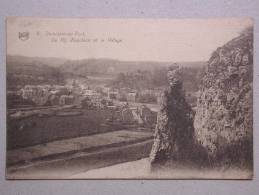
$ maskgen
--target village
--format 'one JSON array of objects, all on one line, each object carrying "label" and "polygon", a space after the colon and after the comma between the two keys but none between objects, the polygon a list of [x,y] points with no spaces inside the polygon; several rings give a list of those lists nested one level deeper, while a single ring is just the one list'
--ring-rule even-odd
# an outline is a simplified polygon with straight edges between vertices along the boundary
[{"label": "village", "polygon": [[[142,131],[153,131],[156,121],[156,114],[158,110],[157,100],[159,97],[159,91],[145,90],[139,92],[135,90],[125,88],[119,89],[114,89],[107,87],[85,85],[82,80],[71,79],[66,85],[27,85],[15,92],[8,92],[11,101],[12,97],[16,102],[11,103],[17,107],[8,108],[8,120],[13,122],[8,123],[8,130],[9,141],[8,146],[10,149],[28,146],[35,144],[42,144],[47,142],[61,139],[112,131],[124,129],[142,129]],[[69,127],[63,125],[65,121],[69,121]],[[48,131],[53,131],[50,137]],[[40,139],[34,139],[39,135]],[[151,98],[144,98],[142,97],[153,97]]]},{"label": "village", "polygon": [[[7,157],[7,163],[9,178],[17,177],[25,171],[31,169],[26,166],[31,165],[36,172],[32,170],[32,175],[27,175],[28,178],[33,177],[41,170],[43,165],[47,170],[52,167],[51,163],[53,159],[57,159],[58,163],[61,168],[61,172],[56,173],[50,177],[57,177],[64,173],[64,177],[73,174],[79,173],[85,170],[102,167],[115,164],[134,160],[148,156],[153,143],[153,135],[157,118],[157,114],[159,107],[158,103],[160,95],[159,89],[155,90],[136,90],[129,88],[116,88],[98,84],[89,84],[89,79],[76,78],[68,79],[65,85],[38,84],[36,85],[26,85],[16,90],[9,90],[7,93],[8,98],[7,107],[7,148],[8,152]],[[79,160],[82,165],[71,169],[66,173],[64,163],[78,164]],[[81,154],[79,158],[73,156]],[[41,167],[37,169],[39,163]],[[77,163],[73,163],[75,159]]]}]

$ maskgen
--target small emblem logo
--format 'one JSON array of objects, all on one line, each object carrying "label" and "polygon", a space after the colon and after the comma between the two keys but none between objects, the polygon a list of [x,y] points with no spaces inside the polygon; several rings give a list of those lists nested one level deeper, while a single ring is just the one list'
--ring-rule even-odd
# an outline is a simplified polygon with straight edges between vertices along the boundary
[{"label": "small emblem logo", "polygon": [[18,36],[20,40],[25,41],[29,39],[29,32],[19,32],[19,35]]}]

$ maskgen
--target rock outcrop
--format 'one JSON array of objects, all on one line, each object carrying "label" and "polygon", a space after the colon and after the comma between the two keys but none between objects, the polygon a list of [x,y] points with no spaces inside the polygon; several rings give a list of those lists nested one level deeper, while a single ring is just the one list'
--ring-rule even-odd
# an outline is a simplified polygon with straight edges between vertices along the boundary
[{"label": "rock outcrop", "polygon": [[157,119],[157,123],[155,131],[154,139],[154,143],[151,151],[150,158],[152,165],[159,164],[165,161],[175,159],[179,160],[189,156],[191,151],[190,147],[192,147],[193,143],[193,135],[194,131],[193,126],[193,113],[191,108],[186,101],[184,95],[181,70],[178,68],[174,67],[168,70],[168,78],[170,86],[168,90],[165,90],[160,99],[160,109],[158,113]]},{"label": "rock outcrop", "polygon": [[195,131],[195,139],[206,149],[209,159],[213,161],[212,159],[218,162],[252,162],[252,141],[253,119],[253,105],[252,101],[253,91],[252,85],[253,75],[253,29],[247,29],[238,37],[230,41],[223,46],[217,49],[212,55],[208,63],[206,72],[201,84],[194,123]]}]

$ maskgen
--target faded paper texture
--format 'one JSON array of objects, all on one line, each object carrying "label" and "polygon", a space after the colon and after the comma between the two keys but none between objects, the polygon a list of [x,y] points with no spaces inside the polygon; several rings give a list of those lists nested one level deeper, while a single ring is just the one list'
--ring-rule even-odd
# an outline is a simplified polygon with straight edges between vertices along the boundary
[{"label": "faded paper texture", "polygon": [[125,179],[252,179],[253,175],[253,24],[252,18],[190,19],[112,19],[8,17],[7,22],[7,54],[6,58],[7,82],[7,132],[6,179],[112,179],[116,178]]}]

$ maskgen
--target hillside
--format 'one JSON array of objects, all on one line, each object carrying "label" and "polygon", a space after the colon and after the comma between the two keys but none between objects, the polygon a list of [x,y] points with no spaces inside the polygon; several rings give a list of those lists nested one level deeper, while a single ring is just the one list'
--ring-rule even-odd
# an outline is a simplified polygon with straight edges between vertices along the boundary
[{"label": "hillside", "polygon": [[[167,66],[171,65],[173,62],[165,62],[139,61],[141,62],[133,61],[123,61],[111,59],[94,59],[72,60],[53,58],[27,57],[23,56],[7,56],[7,84],[8,88],[14,88],[19,85],[34,84],[63,84],[67,78],[71,78],[82,77],[86,79],[93,76],[97,78],[103,78],[107,75],[112,75],[114,76],[120,73],[128,74],[129,73],[135,74],[137,72],[149,71],[154,78],[153,80],[158,83],[161,83],[160,79],[166,71]],[[185,67],[191,72],[185,75],[192,74],[192,70],[196,71],[204,66],[205,62],[178,62]],[[192,82],[188,80],[189,84],[187,84],[188,88],[192,88]]]},{"label": "hillside", "polygon": [[66,59],[58,58],[50,57],[52,58],[40,57],[31,57],[16,55],[7,55],[6,62],[7,60],[7,64],[39,64],[46,65],[54,67],[57,67],[63,64],[68,60]]},{"label": "hillside", "polygon": [[64,77],[62,73],[60,72],[59,68],[48,65],[49,64],[51,64],[50,61],[39,60],[39,61],[35,60],[35,58],[19,57],[8,56],[7,59],[7,68],[6,66],[7,74],[7,88],[10,89],[15,89],[28,84],[60,84],[64,83]]},{"label": "hillside", "polygon": [[[111,59],[87,59],[83,60],[76,60],[66,61],[60,68],[66,72],[72,72],[75,74],[107,74],[105,73],[113,74],[120,73],[133,72],[138,70],[142,71],[144,70],[148,70],[152,71],[158,68],[170,66],[169,65],[173,64],[173,62],[165,62],[143,61],[123,61]],[[186,67],[201,67],[205,65],[205,62],[176,62],[179,64]]]}]

